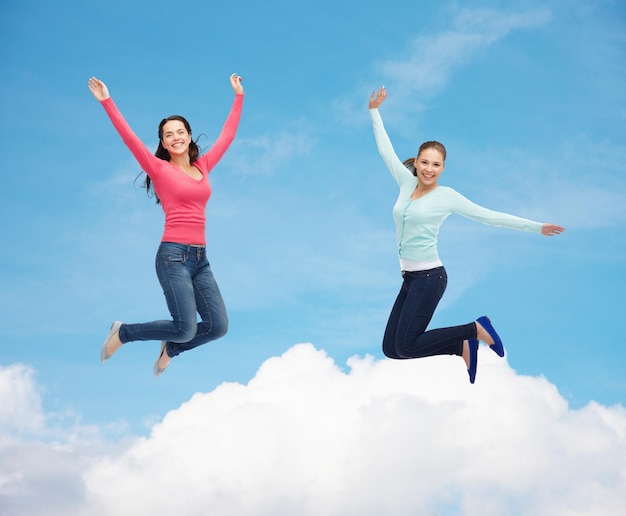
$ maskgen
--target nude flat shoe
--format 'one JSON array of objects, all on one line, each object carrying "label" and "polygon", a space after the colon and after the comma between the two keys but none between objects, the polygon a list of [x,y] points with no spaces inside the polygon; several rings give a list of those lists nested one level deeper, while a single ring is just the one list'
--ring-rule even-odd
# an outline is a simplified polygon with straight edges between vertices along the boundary
[{"label": "nude flat shoe", "polygon": [[118,333],[120,328],[123,323],[119,321],[115,321],[112,325],[108,334],[102,346],[101,351],[101,362],[105,363],[111,358],[112,354],[109,354],[107,349],[108,345],[113,338],[116,337],[119,339]]},{"label": "nude flat shoe", "polygon": [[163,355],[163,353],[166,353],[166,347],[167,341],[163,341],[162,340],[160,353],[155,363],[154,362],[153,371],[154,375],[158,377],[159,376],[164,372],[167,367],[167,366],[163,368],[160,368],[159,363],[160,359]]}]

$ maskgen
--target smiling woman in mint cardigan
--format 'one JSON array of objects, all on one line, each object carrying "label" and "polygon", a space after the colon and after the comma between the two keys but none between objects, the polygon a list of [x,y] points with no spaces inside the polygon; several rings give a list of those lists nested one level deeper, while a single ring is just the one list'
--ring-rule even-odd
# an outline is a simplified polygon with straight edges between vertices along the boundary
[{"label": "smiling woman in mint cardigan", "polygon": [[[191,128],[186,119],[177,114],[161,120],[158,131],[159,143],[156,153],[152,153],[133,132],[115,105],[105,84],[94,76],[87,81],[89,89],[102,106],[124,142],[147,175],[146,188],[154,191],[165,214],[165,227],[155,262],[158,279],[162,287],[172,319],[126,325],[118,320],[114,322],[101,348],[101,362],[106,362],[124,344],[131,341],[161,340],[161,349],[153,368],[154,375],[158,376],[166,369],[172,357],[223,336],[227,332],[228,320],[224,303],[207,258],[205,230],[206,220],[205,209],[211,193],[209,174],[234,140],[242,110],[244,92],[239,75],[231,74],[230,82],[235,95],[230,112],[219,136],[211,148],[203,156],[191,136]],[[197,322],[197,312],[202,322]]]},{"label": "smiling woman in mint cardigan", "polygon": [[445,167],[446,149],[441,143],[434,141],[425,142],[420,147],[417,157],[400,162],[386,132],[378,109],[388,95],[384,86],[370,96],[369,107],[378,151],[399,187],[399,195],[393,209],[399,258],[403,279],[403,284],[392,309],[383,338],[383,352],[389,358],[406,359],[440,355],[458,355],[464,359],[471,383],[475,382],[479,340],[485,343],[500,356],[504,356],[503,344],[488,318],[484,315],[473,322],[457,326],[426,330],[447,285],[447,274],[437,252],[437,237],[441,224],[452,212],[489,225],[539,233],[546,236],[559,235],[565,228],[554,224],[541,223],[484,208],[470,201],[451,188],[439,185],[438,180]]}]

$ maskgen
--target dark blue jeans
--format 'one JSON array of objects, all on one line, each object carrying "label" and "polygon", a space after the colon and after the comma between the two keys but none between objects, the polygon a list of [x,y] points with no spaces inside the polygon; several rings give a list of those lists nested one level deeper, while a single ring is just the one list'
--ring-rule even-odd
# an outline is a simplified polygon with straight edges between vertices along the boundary
[{"label": "dark blue jeans", "polygon": [[[168,356],[173,357],[183,352],[224,336],[228,328],[228,320],[224,303],[207,258],[205,248],[182,244],[163,242],[159,247],[155,261],[157,274],[165,296],[172,320],[160,320],[147,323],[131,324],[122,324],[119,333],[121,342],[154,340],[167,341],[166,347]],[[198,324],[196,312],[200,314],[201,321]]]},{"label": "dark blue jeans", "polygon": [[390,358],[399,359],[418,358],[437,355],[462,355],[463,341],[476,338],[476,327],[474,323],[425,331],[447,286],[447,274],[443,266],[428,270],[412,272],[403,271],[403,284],[392,309],[383,339],[383,353]]}]

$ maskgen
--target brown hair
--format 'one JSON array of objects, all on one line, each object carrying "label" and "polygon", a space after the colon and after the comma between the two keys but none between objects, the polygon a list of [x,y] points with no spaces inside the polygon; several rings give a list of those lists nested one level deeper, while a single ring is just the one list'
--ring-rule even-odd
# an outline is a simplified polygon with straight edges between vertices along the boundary
[{"label": "brown hair", "polygon": [[413,175],[416,175],[414,162],[424,150],[430,149],[434,149],[441,153],[445,163],[446,155],[447,155],[445,146],[441,143],[437,141],[428,141],[421,144],[419,148],[417,157],[412,157],[407,159],[403,161],[403,165],[412,172]]}]

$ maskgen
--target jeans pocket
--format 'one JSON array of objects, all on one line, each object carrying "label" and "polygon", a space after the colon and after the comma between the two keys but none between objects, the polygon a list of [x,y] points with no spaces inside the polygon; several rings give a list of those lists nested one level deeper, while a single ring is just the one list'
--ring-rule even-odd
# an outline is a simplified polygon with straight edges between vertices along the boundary
[{"label": "jeans pocket", "polygon": [[180,264],[185,263],[187,257],[185,252],[181,250],[168,250],[162,253],[163,260],[165,265],[176,264]]}]

